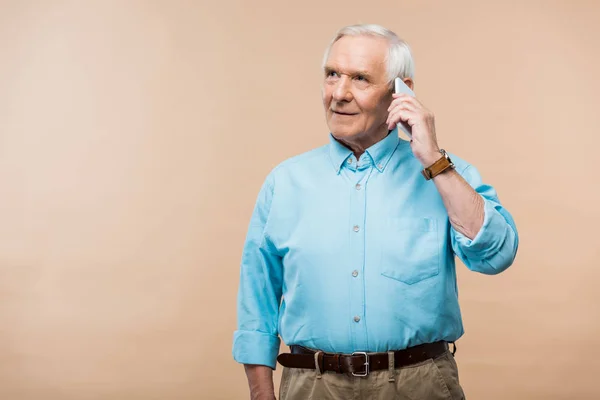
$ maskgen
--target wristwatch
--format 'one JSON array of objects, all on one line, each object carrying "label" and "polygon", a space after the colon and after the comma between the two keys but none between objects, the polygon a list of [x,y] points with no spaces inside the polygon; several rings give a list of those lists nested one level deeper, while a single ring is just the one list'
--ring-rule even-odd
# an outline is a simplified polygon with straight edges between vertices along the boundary
[{"label": "wristwatch", "polygon": [[426,180],[432,179],[436,176],[450,168],[455,168],[454,164],[447,153],[443,148],[439,150],[442,155],[442,157],[430,166],[422,170],[422,173]]}]

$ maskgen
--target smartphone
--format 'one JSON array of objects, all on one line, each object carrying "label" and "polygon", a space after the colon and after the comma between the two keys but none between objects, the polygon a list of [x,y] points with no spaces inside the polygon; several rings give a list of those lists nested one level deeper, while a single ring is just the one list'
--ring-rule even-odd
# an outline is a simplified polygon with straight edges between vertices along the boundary
[{"label": "smartphone", "polygon": [[[405,84],[400,77],[395,78],[394,92],[398,94],[399,93],[404,93],[414,97],[415,95],[413,91]],[[409,140],[412,140],[412,130],[410,125],[407,122],[401,121],[397,123],[398,129],[404,132],[408,136]]]}]

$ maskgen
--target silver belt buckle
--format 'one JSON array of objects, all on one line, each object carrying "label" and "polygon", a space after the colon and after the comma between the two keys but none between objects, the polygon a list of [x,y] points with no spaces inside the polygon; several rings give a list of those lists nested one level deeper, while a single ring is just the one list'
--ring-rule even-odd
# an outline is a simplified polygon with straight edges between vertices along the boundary
[{"label": "silver belt buckle", "polygon": [[367,353],[365,352],[354,352],[350,355],[354,356],[355,355],[362,355],[365,357],[365,361],[364,365],[365,371],[364,373],[358,373],[352,372],[352,375],[356,377],[366,377],[369,373],[369,357]]}]

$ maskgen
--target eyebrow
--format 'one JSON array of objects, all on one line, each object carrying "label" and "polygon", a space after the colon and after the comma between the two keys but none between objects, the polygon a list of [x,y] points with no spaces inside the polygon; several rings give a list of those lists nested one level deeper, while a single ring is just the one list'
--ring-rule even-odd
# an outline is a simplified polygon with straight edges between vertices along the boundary
[{"label": "eyebrow", "polygon": [[[372,75],[368,72],[364,70],[356,70],[358,71],[353,71],[347,74],[347,75],[354,76],[364,76],[368,78],[372,78]],[[337,68],[330,66],[324,66],[324,71],[326,74],[330,72],[340,72]]]}]

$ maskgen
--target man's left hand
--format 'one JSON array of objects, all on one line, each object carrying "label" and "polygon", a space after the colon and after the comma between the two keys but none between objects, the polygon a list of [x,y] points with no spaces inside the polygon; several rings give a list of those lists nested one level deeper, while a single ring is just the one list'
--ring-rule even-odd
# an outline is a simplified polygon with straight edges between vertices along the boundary
[{"label": "man's left hand", "polygon": [[407,122],[412,127],[412,139],[410,143],[413,153],[424,167],[428,167],[441,157],[435,131],[434,114],[423,106],[415,97],[405,94],[399,94],[393,93],[394,99],[388,109],[389,114],[387,119],[388,129],[391,130],[401,121]]}]

